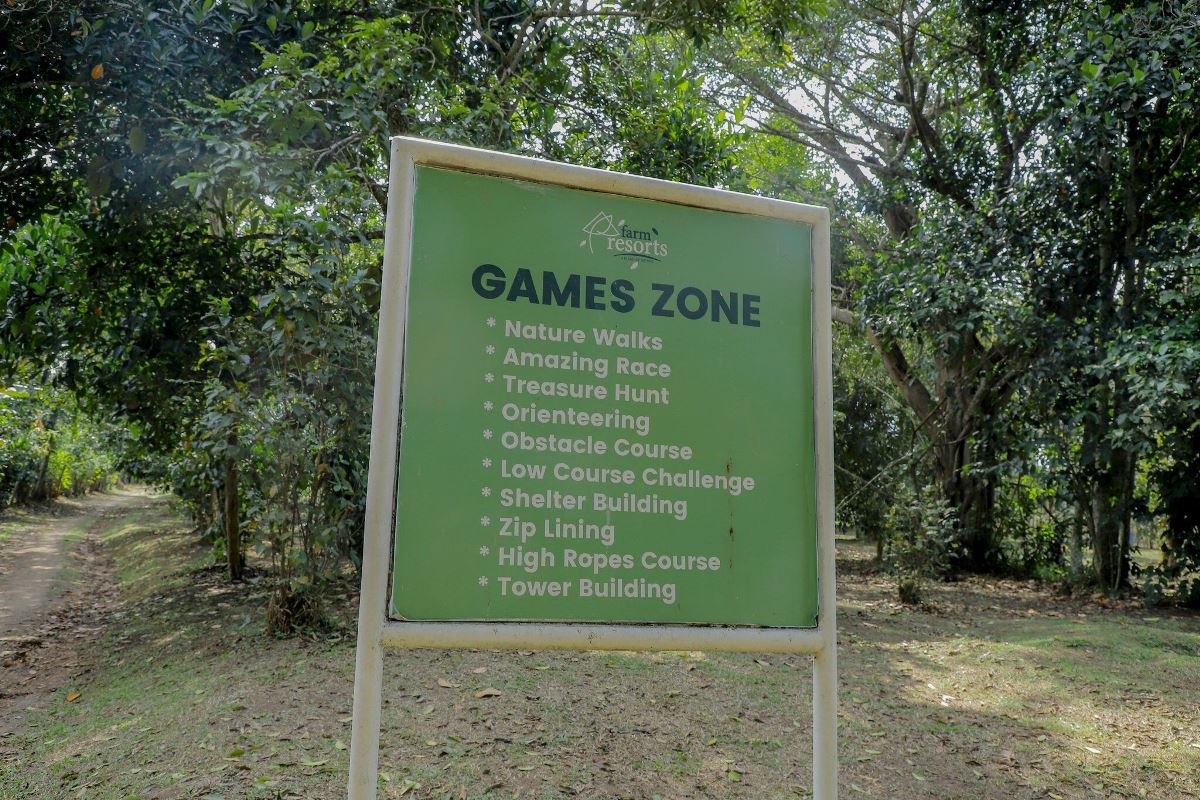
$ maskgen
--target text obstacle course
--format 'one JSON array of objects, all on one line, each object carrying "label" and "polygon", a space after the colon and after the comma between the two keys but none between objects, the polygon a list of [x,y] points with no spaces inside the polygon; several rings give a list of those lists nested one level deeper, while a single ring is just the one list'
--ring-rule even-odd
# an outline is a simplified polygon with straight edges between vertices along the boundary
[{"label": "text obstacle course", "polygon": [[814,654],[814,798],[829,800],[836,792],[836,757],[827,214],[823,209],[417,140],[394,139],[376,381],[350,781],[351,800],[375,796],[382,646],[557,647],[790,651]]}]

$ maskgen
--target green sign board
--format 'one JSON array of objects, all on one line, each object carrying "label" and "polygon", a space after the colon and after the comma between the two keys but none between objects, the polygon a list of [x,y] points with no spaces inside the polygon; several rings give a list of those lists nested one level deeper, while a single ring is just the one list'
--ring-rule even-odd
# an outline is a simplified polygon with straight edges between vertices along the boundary
[{"label": "green sign board", "polygon": [[812,343],[812,228],[808,224],[417,165],[413,201],[391,616],[408,620],[558,621],[727,624],[809,628],[817,624],[817,556]]}]

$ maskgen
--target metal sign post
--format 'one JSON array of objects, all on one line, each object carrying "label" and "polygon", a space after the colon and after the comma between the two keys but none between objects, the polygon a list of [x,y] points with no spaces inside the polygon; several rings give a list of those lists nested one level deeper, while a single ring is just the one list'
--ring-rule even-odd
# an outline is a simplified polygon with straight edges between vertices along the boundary
[{"label": "metal sign post", "polygon": [[837,791],[837,690],[834,568],[829,220],[823,208],[398,136],[392,142],[360,604],[348,797],[352,800],[376,798],[384,647],[675,650],[806,653],[813,656],[813,800],[835,800]]}]

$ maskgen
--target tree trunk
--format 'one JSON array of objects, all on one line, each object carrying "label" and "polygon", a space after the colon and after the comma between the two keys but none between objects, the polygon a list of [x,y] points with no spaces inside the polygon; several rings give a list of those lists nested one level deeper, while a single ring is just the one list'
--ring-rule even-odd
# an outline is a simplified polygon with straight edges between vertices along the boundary
[{"label": "tree trunk", "polygon": [[34,499],[40,501],[48,501],[51,497],[48,468],[50,459],[56,443],[55,431],[59,412],[55,410],[51,415],[46,425],[48,439],[47,444],[47,451],[41,462],[37,484],[34,490]]},{"label": "tree trunk", "polygon": [[[243,579],[244,571],[244,560],[241,547],[238,495],[238,472],[236,459],[228,457],[225,464],[224,489],[224,523],[229,577],[231,581],[239,581]],[[236,445],[236,437],[230,436],[230,446]]]},{"label": "tree trunk", "polygon": [[206,534],[207,537],[211,537],[210,527],[215,521],[223,518],[222,509],[221,491],[219,486],[213,485],[210,495],[210,500],[208,512],[206,513],[198,508],[198,517],[197,521],[200,531]]},{"label": "tree trunk", "polygon": [[997,544],[996,528],[993,517],[995,505],[995,486],[992,480],[985,476],[968,473],[960,477],[958,513],[960,530],[963,540],[963,546],[968,565],[975,571],[988,572],[996,569],[1001,561]]},{"label": "tree trunk", "polygon": [[50,458],[50,452],[48,451],[42,460],[39,470],[39,475],[35,489],[33,493],[33,499],[37,501],[45,501],[49,500],[48,474],[48,466]]},{"label": "tree trunk", "polygon": [[1114,593],[1127,586],[1129,574],[1129,545],[1126,533],[1129,514],[1129,490],[1132,459],[1127,451],[1114,448],[1110,462],[1097,478],[1092,487],[1092,510],[1094,534],[1093,557],[1097,581],[1106,592]]},{"label": "tree trunk", "polygon": [[1071,533],[1069,555],[1070,574],[1073,581],[1079,581],[1083,575],[1083,531],[1085,508],[1083,504],[1078,504],[1076,508]]},{"label": "tree trunk", "polygon": [[988,572],[996,569],[1000,563],[996,539],[996,530],[992,516],[995,505],[995,486],[991,477],[976,470],[980,463],[978,449],[972,447],[973,436],[965,424],[961,429],[945,437],[947,441],[937,448],[938,455],[935,461],[936,477],[943,498],[954,511],[960,546],[959,552],[952,558],[952,564],[957,569],[974,572]]},{"label": "tree trunk", "polygon": [[[993,466],[991,449],[985,425],[1008,401],[1014,389],[1015,369],[1005,369],[1004,356],[986,348],[973,336],[964,338],[962,350],[953,363],[940,366],[937,384],[939,401],[912,370],[902,349],[893,341],[881,339],[868,325],[862,330],[880,356],[885,370],[918,421],[918,427],[929,439],[933,455],[934,478],[942,497],[955,512],[961,546],[952,566],[962,570],[983,572],[994,571],[1001,563],[996,527],[992,518],[995,505],[995,481],[991,475],[979,469]],[[834,321],[852,326],[859,324],[854,314],[845,309],[835,307],[832,314]],[[982,378],[977,375],[981,365],[989,365]]]}]

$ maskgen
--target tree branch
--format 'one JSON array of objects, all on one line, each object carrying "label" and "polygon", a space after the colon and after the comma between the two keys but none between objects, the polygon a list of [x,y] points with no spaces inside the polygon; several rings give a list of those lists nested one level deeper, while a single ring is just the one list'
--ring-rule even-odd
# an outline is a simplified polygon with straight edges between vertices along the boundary
[{"label": "tree branch", "polygon": [[832,320],[848,326],[862,329],[868,340],[879,354],[889,376],[916,415],[921,419],[921,426],[929,424],[938,410],[938,404],[933,399],[928,389],[913,372],[901,348],[894,342],[885,342],[868,326],[859,322],[853,312],[841,307],[834,307],[831,312]]}]

